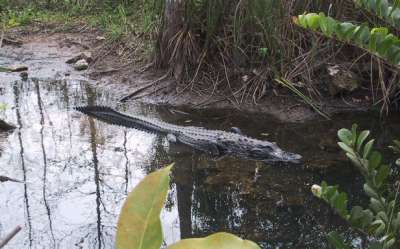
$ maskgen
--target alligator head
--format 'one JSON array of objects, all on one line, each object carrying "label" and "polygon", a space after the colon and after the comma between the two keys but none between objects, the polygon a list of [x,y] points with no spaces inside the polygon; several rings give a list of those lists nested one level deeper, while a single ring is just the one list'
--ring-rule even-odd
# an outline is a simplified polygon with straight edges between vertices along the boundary
[{"label": "alligator head", "polygon": [[275,143],[267,141],[263,141],[246,137],[240,137],[238,140],[234,139],[220,139],[219,142],[223,142],[217,147],[225,149],[225,153],[235,155],[241,155],[250,159],[263,161],[267,163],[277,162],[292,163],[300,163],[302,158],[301,155],[289,152],[283,150]]},{"label": "alligator head", "polygon": [[265,141],[262,141],[262,143],[256,144],[249,152],[249,158],[253,158],[254,159],[263,161],[268,163],[273,162],[281,162],[300,163],[300,161],[302,157],[301,155],[285,151],[278,147],[276,144]]}]

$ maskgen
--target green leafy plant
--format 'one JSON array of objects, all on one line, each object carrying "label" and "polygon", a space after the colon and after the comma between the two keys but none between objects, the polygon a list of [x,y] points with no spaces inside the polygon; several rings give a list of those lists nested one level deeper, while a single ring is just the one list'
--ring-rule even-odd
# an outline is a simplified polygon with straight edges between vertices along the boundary
[{"label": "green leafy plant", "polygon": [[[366,181],[363,187],[365,193],[369,198],[369,206],[366,208],[359,206],[348,207],[348,198],[347,194],[338,190],[338,186],[329,186],[326,182],[322,182],[321,186],[317,185],[313,185],[311,189],[314,195],[324,200],[343,218],[349,222],[351,226],[374,238],[370,245],[369,249],[382,249],[397,248],[400,234],[400,206],[398,201],[399,183],[394,194],[388,180],[391,171],[389,165],[382,163],[382,157],[381,153],[373,149],[374,139],[368,139],[370,132],[365,130],[358,133],[357,129],[357,125],[353,125],[352,130],[344,129],[338,130],[338,136],[340,140],[338,144],[361,173]],[[352,247],[336,232],[332,232],[328,234],[328,240],[335,248],[346,249]],[[395,148],[400,150],[400,143],[395,141]]]},{"label": "green leafy plant", "polygon": [[[397,74],[400,67],[400,40],[398,36],[400,25],[400,1],[396,0],[353,0],[352,2],[361,10],[368,13],[365,18],[365,22],[360,25],[349,22],[342,22],[335,19],[322,13],[306,13],[293,18],[294,23],[304,28],[321,34],[333,40],[337,40],[359,48],[376,57],[380,70]],[[388,111],[388,106],[390,102],[390,98],[394,93],[391,87],[388,87],[390,81],[385,73],[381,73],[377,81],[381,82],[380,86],[382,94],[383,105],[382,110]],[[371,83],[376,80],[371,77]],[[360,55],[357,60],[362,59]],[[349,7],[351,11],[353,7]],[[379,63],[383,61],[387,63]]]},{"label": "green leafy plant", "polygon": [[400,1],[392,1],[392,3],[387,0],[354,0],[354,1],[357,5],[358,6],[363,8],[374,13],[379,17],[389,23],[393,26],[399,29],[400,25]]},{"label": "green leafy plant", "polygon": [[327,16],[323,13],[315,14],[317,13],[307,13],[309,14],[299,15],[294,22],[304,28],[319,32],[330,38],[335,38],[343,42],[346,42],[359,47],[380,58],[385,60],[393,65],[398,66],[400,65],[400,41],[398,37],[390,33],[388,28],[384,27],[374,28],[370,29],[367,24],[357,25],[347,22],[341,22],[336,20],[331,17]]},{"label": "green leafy plant", "polygon": [[[173,166],[171,165],[162,169],[152,173],[145,177],[134,189],[129,195],[123,206],[118,223],[116,245],[116,249],[160,249],[163,237],[160,218],[160,214],[166,198],[170,180],[169,175]],[[251,241],[241,239],[234,235],[227,233],[216,233],[204,238],[185,239],[167,247],[171,249],[213,249],[217,248],[222,249],[261,249],[258,245]]]}]

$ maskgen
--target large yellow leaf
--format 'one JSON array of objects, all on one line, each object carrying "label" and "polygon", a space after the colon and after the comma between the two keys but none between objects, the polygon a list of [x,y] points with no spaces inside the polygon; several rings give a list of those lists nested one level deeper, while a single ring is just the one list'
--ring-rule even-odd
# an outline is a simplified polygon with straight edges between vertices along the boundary
[{"label": "large yellow leaf", "polygon": [[160,213],[163,208],[169,186],[169,176],[172,165],[152,173],[145,177],[134,189],[128,196],[128,197],[124,204],[119,218],[117,231],[116,246],[117,249],[159,249],[162,242],[162,231],[160,217]]},{"label": "large yellow leaf", "polygon": [[244,240],[234,235],[223,232],[219,232],[221,233],[216,233],[204,238],[200,238],[186,239],[180,241],[168,247],[168,249],[261,249],[257,244],[253,242],[248,240]]}]

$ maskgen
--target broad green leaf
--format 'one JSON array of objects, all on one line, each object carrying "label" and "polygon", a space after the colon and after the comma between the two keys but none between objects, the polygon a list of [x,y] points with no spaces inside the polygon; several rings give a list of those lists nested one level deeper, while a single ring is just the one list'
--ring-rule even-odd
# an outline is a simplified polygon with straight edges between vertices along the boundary
[{"label": "broad green leaf", "polygon": [[370,38],[370,31],[369,27],[365,24],[362,24],[362,25],[355,29],[354,41],[359,45],[364,46],[364,44],[366,44]]},{"label": "broad green leaf", "polygon": [[306,21],[308,28],[309,28],[313,30],[317,30],[319,26],[319,20],[320,18],[318,14],[312,13],[310,13],[306,15]]},{"label": "broad green leaf", "polygon": [[382,165],[379,169],[377,175],[375,177],[376,186],[381,187],[385,180],[386,180],[390,173],[390,167],[387,165]]},{"label": "broad green leaf", "polygon": [[350,130],[343,128],[338,131],[338,134],[337,134],[340,140],[348,145],[351,143],[352,134]]},{"label": "broad green leaf", "polygon": [[366,194],[370,197],[372,197],[376,199],[380,198],[379,197],[375,190],[373,190],[367,183],[363,185],[364,190]]},{"label": "broad green leaf", "polygon": [[363,156],[363,158],[368,158],[374,143],[374,139],[370,140],[364,147]]},{"label": "broad green leaf", "polygon": [[116,249],[159,249],[162,243],[162,231],[160,218],[159,216],[164,204],[169,186],[169,176],[172,166],[172,165],[152,173],[145,177],[134,189],[129,195],[123,206],[121,213],[119,217],[116,240]]},{"label": "broad green leaf", "polygon": [[351,160],[355,166],[359,167],[360,171],[361,169],[363,174],[367,172],[367,169],[364,168],[362,163],[362,159],[361,159],[354,155],[356,154],[346,153],[346,155],[350,160],[351,158]]},{"label": "broad green leaf", "polygon": [[385,225],[384,221],[380,219],[378,219],[371,223],[371,225],[372,229],[375,236],[377,236],[381,235],[384,231],[386,226]]},{"label": "broad green leaf", "polygon": [[390,16],[390,19],[392,23],[396,26],[400,26],[400,9],[398,8],[397,8],[393,10]]},{"label": "broad green leaf", "polygon": [[353,223],[362,218],[363,216],[363,211],[362,207],[358,206],[354,206],[351,210],[349,220],[352,224]]},{"label": "broad green leaf", "polygon": [[352,136],[351,141],[351,145],[349,146],[353,147],[355,145],[357,137],[357,130],[358,126],[357,124],[353,124],[351,130]]},{"label": "broad green leaf", "polygon": [[363,210],[362,226],[363,228],[369,226],[373,220],[374,219],[374,215],[371,210],[367,209],[365,210]]},{"label": "broad green leaf", "polygon": [[353,24],[348,22],[344,22],[339,24],[337,30],[337,35],[339,39],[346,40],[346,41],[351,40],[351,39],[354,35],[355,34],[355,30],[357,26]]},{"label": "broad green leaf", "polygon": [[376,169],[376,168],[380,165],[381,161],[382,158],[381,153],[380,153],[377,151],[373,151],[370,156],[369,159],[368,163],[369,169],[370,170]]},{"label": "broad green leaf", "polygon": [[349,146],[346,144],[342,142],[338,142],[338,145],[346,152],[352,154],[354,154],[354,150]]},{"label": "broad green leaf", "polygon": [[357,144],[356,142],[357,147],[357,151],[360,151],[361,147],[363,144],[366,138],[369,136],[370,132],[371,131],[365,130],[361,132],[357,139]]},{"label": "broad green leaf", "polygon": [[375,213],[379,213],[377,212],[384,210],[384,206],[375,198],[370,198],[370,206]]},{"label": "broad green leaf", "polygon": [[377,217],[381,219],[384,223],[388,223],[389,218],[388,218],[387,214],[383,211],[379,211],[381,212],[378,212]]},{"label": "broad green leaf", "polygon": [[380,56],[384,57],[388,54],[389,50],[389,48],[393,46],[396,38],[393,34],[388,34],[379,45],[377,51]]},{"label": "broad green leaf", "polygon": [[333,202],[334,207],[339,214],[343,217],[345,217],[346,216],[348,212],[347,207],[348,200],[347,195],[346,193],[342,192],[334,199],[334,204]]},{"label": "broad green leaf", "polygon": [[180,241],[168,247],[168,249],[262,249],[258,245],[253,242],[248,240],[244,240],[234,235],[223,232],[219,232],[221,233],[216,233],[204,238],[200,238],[186,239]]},{"label": "broad green leaf", "polygon": [[300,15],[299,14],[298,19],[295,19],[296,23],[301,26],[305,28],[308,28],[306,19],[306,15]]}]

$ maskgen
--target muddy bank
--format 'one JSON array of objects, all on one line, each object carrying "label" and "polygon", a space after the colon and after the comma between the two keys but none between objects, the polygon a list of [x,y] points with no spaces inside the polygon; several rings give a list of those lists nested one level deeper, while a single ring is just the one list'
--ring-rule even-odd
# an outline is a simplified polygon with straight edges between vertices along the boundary
[{"label": "muddy bank", "polygon": [[[172,79],[165,76],[163,72],[155,72],[150,69],[143,71],[147,62],[142,58],[132,58],[132,52],[124,44],[110,43],[102,38],[101,33],[94,30],[82,31],[69,33],[45,34],[41,32],[29,33],[19,31],[12,33],[10,37],[17,37],[24,44],[19,48],[7,44],[1,50],[11,50],[17,58],[22,58],[21,63],[29,59],[32,53],[39,54],[45,50],[47,55],[34,59],[43,61],[39,66],[30,65],[29,76],[34,77],[39,76],[52,76],[52,72],[58,72],[57,77],[69,76],[74,77],[81,75],[85,75],[91,79],[93,84],[114,92],[118,97],[115,102],[135,92],[134,96],[126,101],[177,106],[184,106],[196,109],[215,108],[254,113],[271,115],[281,122],[304,122],[308,120],[323,118],[310,107],[287,90],[279,87],[270,92],[266,92],[264,97],[255,104],[251,99],[229,95],[209,89],[198,89],[191,86],[179,85]],[[324,113],[331,115],[336,113],[368,110],[370,106],[367,95],[361,91],[356,96],[328,97],[320,97],[321,109]],[[65,61],[81,52],[89,52],[93,54],[93,61],[87,70],[80,72],[74,70],[73,66],[65,64]],[[31,51],[26,54],[22,51]]]}]

